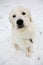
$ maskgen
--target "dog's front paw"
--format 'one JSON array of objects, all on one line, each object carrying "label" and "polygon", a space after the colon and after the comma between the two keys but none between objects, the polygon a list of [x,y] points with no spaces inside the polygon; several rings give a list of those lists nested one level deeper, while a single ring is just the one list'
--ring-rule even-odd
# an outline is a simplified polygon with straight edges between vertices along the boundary
[{"label": "dog's front paw", "polygon": [[18,52],[19,48],[18,44],[14,44],[14,47]]},{"label": "dog's front paw", "polygon": [[31,47],[27,47],[25,50],[26,56],[29,57],[31,56],[32,51]]}]

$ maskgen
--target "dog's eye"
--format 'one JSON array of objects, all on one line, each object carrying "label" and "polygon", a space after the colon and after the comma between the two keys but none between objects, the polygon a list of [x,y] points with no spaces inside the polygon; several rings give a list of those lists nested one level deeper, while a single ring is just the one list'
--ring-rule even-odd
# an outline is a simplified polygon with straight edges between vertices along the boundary
[{"label": "dog's eye", "polygon": [[15,16],[17,15],[13,15],[13,18],[17,17]]},{"label": "dog's eye", "polygon": [[22,11],[22,15],[25,15],[27,13],[23,12]]}]

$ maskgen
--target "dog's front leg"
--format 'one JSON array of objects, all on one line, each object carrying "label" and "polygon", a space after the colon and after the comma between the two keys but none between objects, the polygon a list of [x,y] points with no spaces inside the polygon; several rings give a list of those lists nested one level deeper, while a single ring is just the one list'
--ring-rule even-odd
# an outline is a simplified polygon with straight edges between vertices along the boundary
[{"label": "dog's front leg", "polygon": [[25,50],[26,56],[29,57],[31,56],[32,50],[31,45],[29,48],[28,46]]}]

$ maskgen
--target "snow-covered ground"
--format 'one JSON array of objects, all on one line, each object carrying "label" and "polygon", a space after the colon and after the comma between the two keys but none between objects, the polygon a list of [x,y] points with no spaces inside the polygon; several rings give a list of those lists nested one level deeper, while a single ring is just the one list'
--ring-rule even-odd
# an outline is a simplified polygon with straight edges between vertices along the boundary
[{"label": "snow-covered ground", "polygon": [[[43,65],[43,0],[0,0],[0,65]],[[26,57],[24,53],[20,51],[16,52],[14,48],[12,47],[11,40],[11,25],[9,21],[9,15],[10,11],[16,7],[17,6],[23,6],[29,8],[31,12],[32,17],[36,25],[37,31],[38,33],[36,42],[34,47],[36,47],[36,48],[33,53],[31,57]]]}]

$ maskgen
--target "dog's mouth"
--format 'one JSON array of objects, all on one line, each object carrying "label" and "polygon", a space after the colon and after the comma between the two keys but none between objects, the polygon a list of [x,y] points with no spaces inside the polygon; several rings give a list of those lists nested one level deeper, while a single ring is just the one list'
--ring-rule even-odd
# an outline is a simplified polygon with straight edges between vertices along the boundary
[{"label": "dog's mouth", "polygon": [[21,29],[25,27],[23,23],[22,25],[20,25],[19,24],[18,29]]},{"label": "dog's mouth", "polygon": [[27,27],[23,25],[24,26],[20,26],[19,28],[16,29],[20,32],[21,32],[21,33],[26,31],[27,29]]}]

